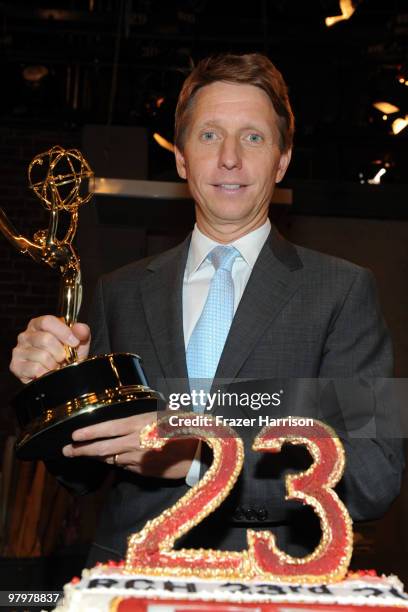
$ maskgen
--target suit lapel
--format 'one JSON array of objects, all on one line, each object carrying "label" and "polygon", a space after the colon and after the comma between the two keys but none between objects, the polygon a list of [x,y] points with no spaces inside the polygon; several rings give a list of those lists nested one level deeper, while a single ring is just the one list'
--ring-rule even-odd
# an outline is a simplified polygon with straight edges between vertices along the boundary
[{"label": "suit lapel", "polygon": [[[216,373],[216,378],[232,378],[237,375],[264,332],[299,287],[299,277],[292,272],[301,268],[302,264],[293,245],[285,240],[272,225],[270,234],[257,260],[235,315]],[[166,378],[175,379],[183,379],[184,383],[180,391],[188,390],[188,377],[185,354],[182,301],[183,279],[191,235],[182,244],[154,259],[147,268],[141,283],[142,298],[146,319],[157,355]]]},{"label": "suit lapel", "polygon": [[261,251],[248,282],[233,321],[216,373],[216,378],[235,378],[266,329],[297,290],[300,282],[298,274],[292,274],[296,270],[302,268],[302,264],[294,246],[283,238],[276,229],[272,226],[270,235]]},{"label": "suit lapel", "polygon": [[182,313],[182,297],[183,279],[190,240],[190,235],[182,244],[168,252],[154,259],[147,268],[141,284],[141,289],[143,305],[147,322],[156,352],[166,379],[184,379],[188,388],[188,378],[186,365]]}]

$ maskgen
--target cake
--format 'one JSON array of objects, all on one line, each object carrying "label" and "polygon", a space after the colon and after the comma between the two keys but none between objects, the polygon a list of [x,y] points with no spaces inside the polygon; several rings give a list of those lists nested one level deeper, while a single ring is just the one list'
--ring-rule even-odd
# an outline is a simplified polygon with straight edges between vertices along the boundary
[{"label": "cake", "polygon": [[226,581],[197,578],[174,579],[130,574],[125,571],[124,566],[112,563],[84,571],[81,579],[74,579],[65,587],[63,604],[57,607],[58,612],[124,612],[217,611],[243,612],[254,609],[258,612],[304,610],[362,611],[365,607],[370,610],[379,609],[383,611],[399,608],[408,609],[408,595],[404,594],[401,582],[395,577],[379,577],[373,572],[350,572],[344,580],[334,583],[297,585],[292,583],[230,580]]},{"label": "cake", "polygon": [[242,612],[246,610],[290,612],[294,610],[347,610],[408,608],[408,599],[398,578],[378,576],[372,571],[348,572],[352,549],[352,523],[347,510],[333,489],[342,476],[345,462],[344,448],[332,429],[316,420],[312,427],[285,423],[277,427],[266,427],[255,438],[253,450],[259,452],[279,452],[284,443],[301,444],[307,447],[314,461],[306,471],[286,476],[287,499],[295,499],[313,507],[320,520],[322,534],[320,542],[313,552],[302,558],[292,557],[277,547],[273,532],[247,530],[248,549],[241,552],[194,549],[174,549],[175,542],[219,506],[233,488],[242,467],[244,458],[243,442],[234,431],[208,418],[205,427],[191,425],[191,415],[180,415],[175,428],[167,416],[142,430],[141,439],[142,446],[159,451],[169,440],[189,436],[205,441],[213,450],[213,463],[202,479],[171,507],[147,523],[141,531],[129,537],[126,559],[121,563],[109,563],[84,571],[82,577],[74,579],[64,589],[64,602],[56,608],[61,612],[172,612],[222,611]]}]

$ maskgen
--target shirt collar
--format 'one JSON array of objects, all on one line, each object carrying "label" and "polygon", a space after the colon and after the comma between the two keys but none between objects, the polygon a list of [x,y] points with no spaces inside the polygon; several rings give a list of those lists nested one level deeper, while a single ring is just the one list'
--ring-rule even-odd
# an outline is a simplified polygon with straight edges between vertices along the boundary
[{"label": "shirt collar", "polygon": [[[252,269],[267,238],[270,232],[271,226],[269,217],[263,225],[238,239],[230,244],[239,251],[241,256]],[[187,279],[196,272],[206,259],[211,250],[219,244],[201,232],[196,223],[192,233],[185,273]]]}]

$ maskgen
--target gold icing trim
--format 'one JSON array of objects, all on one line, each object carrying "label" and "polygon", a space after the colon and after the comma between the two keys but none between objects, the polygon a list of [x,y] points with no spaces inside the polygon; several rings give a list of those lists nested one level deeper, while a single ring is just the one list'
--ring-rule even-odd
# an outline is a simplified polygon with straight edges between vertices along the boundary
[{"label": "gold icing trim", "polygon": [[280,451],[284,443],[300,444],[305,446],[313,459],[311,466],[305,471],[286,475],[285,484],[287,492],[285,500],[291,499],[302,500],[314,509],[319,518],[322,532],[321,540],[313,552],[303,557],[294,557],[277,548],[275,535],[268,531],[256,532],[250,529],[247,532],[247,536],[250,558],[256,569],[254,573],[265,578],[272,579],[277,582],[286,582],[303,584],[308,583],[336,582],[342,580],[347,572],[352,554],[353,540],[352,520],[345,506],[333,489],[343,475],[345,464],[345,454],[343,446],[336,433],[331,427],[320,421],[314,421],[325,429],[336,447],[336,461],[325,483],[321,483],[320,488],[330,495],[335,502],[343,518],[346,531],[346,549],[337,568],[333,571],[323,575],[306,574],[293,576],[289,575],[280,576],[264,571],[258,566],[254,552],[254,545],[257,538],[265,538],[273,552],[282,564],[304,565],[319,558],[334,537],[327,518],[327,513],[322,503],[310,494],[294,490],[294,480],[311,475],[317,468],[321,458],[321,452],[314,439],[296,435],[276,438],[271,440],[261,439],[268,427],[263,428],[255,439],[252,447],[255,451],[268,449]]},{"label": "gold icing trim", "polygon": [[125,598],[122,596],[116,596],[118,597],[114,597],[109,603],[109,612],[117,612],[120,604]]},{"label": "gold icing trim", "polygon": [[[167,415],[157,423],[150,424],[141,432],[140,441],[142,447],[160,450],[170,438],[186,436],[197,438],[208,444],[213,450],[213,462],[203,478],[172,506],[147,523],[141,531],[129,537],[124,573],[151,576],[215,578],[225,578],[241,580],[258,579],[269,579],[275,582],[306,584],[340,581],[345,575],[351,559],[353,539],[352,522],[347,510],[333,489],[342,476],[345,465],[344,448],[333,429],[320,421],[314,422],[324,428],[336,447],[336,456],[333,468],[325,481],[320,486],[336,503],[345,525],[346,547],[338,567],[326,574],[276,575],[261,569],[256,560],[254,545],[257,538],[265,538],[271,550],[281,563],[303,566],[319,558],[335,536],[332,532],[324,505],[312,495],[294,489],[294,480],[312,475],[322,459],[320,450],[315,440],[302,435],[289,435],[270,440],[261,438],[271,427],[264,427],[253,442],[253,451],[280,450],[284,442],[305,445],[314,462],[306,471],[286,475],[285,482],[287,494],[284,498],[302,500],[313,508],[320,520],[322,535],[320,542],[314,551],[305,557],[295,558],[276,547],[276,537],[272,532],[247,530],[248,550],[240,552],[199,549],[182,549],[177,551],[173,549],[175,541],[199,523],[219,506],[231,491],[242,468],[244,457],[243,443],[231,427],[217,426],[226,430],[224,438],[209,437],[208,430],[198,427],[177,428],[177,432],[167,438],[158,438],[158,426],[169,421]],[[158,546],[161,556],[175,562],[179,560],[183,564],[174,566],[158,565],[152,568],[137,564],[137,548],[147,541],[150,533],[188,505],[191,499],[214,479],[221,468],[222,442],[232,436],[237,443],[236,464],[226,486],[193,517],[177,529],[174,534],[164,537]],[[194,568],[182,565],[189,562],[193,564],[198,561],[209,567]],[[231,563],[230,567],[213,567],[214,563]],[[179,418],[185,416],[191,418],[191,414],[180,413]],[[237,561],[239,566],[232,567]]]},{"label": "gold icing trim", "polygon": [[[208,444],[213,451],[213,461],[203,478],[170,508],[165,510],[157,517],[147,522],[143,530],[129,537],[125,565],[125,572],[134,573],[143,573],[147,575],[184,577],[197,576],[208,578],[240,578],[244,575],[249,575],[248,551],[234,552],[200,549],[183,549],[176,551],[172,548],[176,540],[189,531],[217,508],[228,495],[232,489],[242,469],[244,458],[243,442],[232,428],[224,426],[226,437],[222,438],[209,437],[207,429],[200,427],[185,427],[177,428],[177,432],[167,438],[149,437],[158,433],[159,424],[165,424],[170,418],[166,416],[157,423],[153,423],[144,428],[140,436],[140,442],[142,447],[160,450],[171,438],[190,436],[199,439]],[[221,490],[217,492],[216,496],[204,505],[200,512],[196,513],[192,519],[186,521],[173,535],[169,534],[159,544],[160,553],[166,558],[173,561],[181,560],[193,563],[197,561],[201,561],[210,567],[195,569],[181,565],[174,567],[158,566],[154,567],[138,566],[134,560],[137,556],[137,549],[143,541],[147,541],[150,533],[161,526],[166,521],[175,514],[183,510],[198,493],[214,480],[222,466],[222,448],[226,441],[232,440],[236,446],[236,461],[226,486]],[[212,567],[213,563],[230,562],[239,561],[238,567]],[[191,414],[185,413],[179,413],[179,420],[184,417],[191,418]],[[212,418],[208,417],[214,423]]]}]

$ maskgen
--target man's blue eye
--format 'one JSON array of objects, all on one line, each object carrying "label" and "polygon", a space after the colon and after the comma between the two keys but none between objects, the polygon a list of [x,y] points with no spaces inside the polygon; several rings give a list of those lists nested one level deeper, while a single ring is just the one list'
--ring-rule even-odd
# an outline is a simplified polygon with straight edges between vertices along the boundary
[{"label": "man's blue eye", "polygon": [[249,134],[248,136],[248,140],[252,143],[257,143],[262,141],[262,137],[258,134]]},{"label": "man's blue eye", "polygon": [[208,131],[203,133],[202,132],[201,138],[204,140],[209,141],[214,139],[215,137],[215,133],[210,131]]}]

